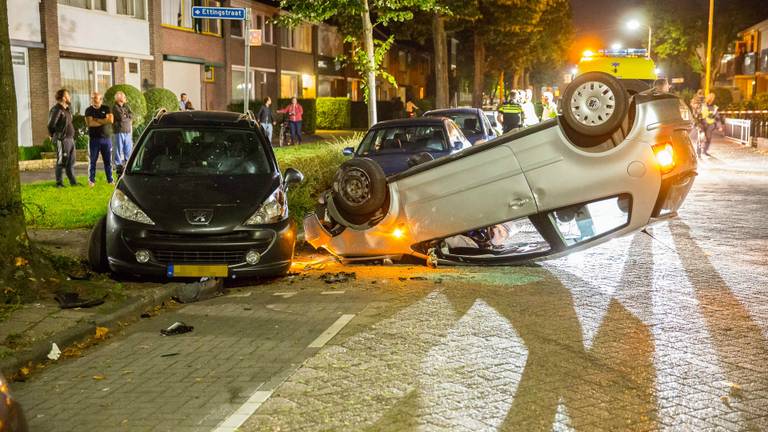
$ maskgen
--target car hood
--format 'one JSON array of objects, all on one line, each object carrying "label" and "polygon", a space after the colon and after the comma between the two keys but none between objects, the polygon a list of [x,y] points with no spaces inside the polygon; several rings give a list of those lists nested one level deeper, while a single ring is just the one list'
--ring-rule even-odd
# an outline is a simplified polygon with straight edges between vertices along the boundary
[{"label": "car hood", "polygon": [[[176,177],[133,175],[123,177],[118,187],[154,221],[158,229],[170,232],[206,231],[211,233],[229,231],[240,225],[255,212],[276,188],[280,186],[280,177],[276,174],[260,175],[191,177]],[[201,209],[211,210],[213,214],[211,221],[205,225],[193,225],[188,222],[185,210],[198,210]]]}]

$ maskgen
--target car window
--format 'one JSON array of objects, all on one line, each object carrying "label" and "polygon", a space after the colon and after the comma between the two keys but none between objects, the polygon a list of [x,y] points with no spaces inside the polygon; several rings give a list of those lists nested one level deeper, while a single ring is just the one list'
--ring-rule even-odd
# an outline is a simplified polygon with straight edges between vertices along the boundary
[{"label": "car window", "polygon": [[128,173],[133,174],[196,176],[218,175],[240,175],[269,174],[274,171],[263,145],[255,132],[241,129],[195,128],[153,129],[140,144],[131,166],[128,167]]},{"label": "car window", "polygon": [[464,135],[470,135],[477,134],[482,132],[481,118],[477,114],[473,113],[458,113],[446,115],[447,117],[454,121],[459,128],[460,128]]},{"label": "car window", "polygon": [[422,126],[380,128],[371,130],[366,136],[359,147],[357,155],[364,156],[373,154],[407,152],[440,151],[445,151],[448,147],[445,135],[440,125],[426,125]]},{"label": "car window", "polygon": [[450,142],[453,146],[456,142],[460,142],[466,146],[470,146],[471,144],[462,132],[453,121],[448,121],[447,126],[449,137]]}]

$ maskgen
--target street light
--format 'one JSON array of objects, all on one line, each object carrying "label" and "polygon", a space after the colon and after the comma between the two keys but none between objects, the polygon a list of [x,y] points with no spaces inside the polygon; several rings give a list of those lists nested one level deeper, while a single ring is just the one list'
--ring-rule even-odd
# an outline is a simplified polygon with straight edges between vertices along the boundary
[{"label": "street light", "polygon": [[622,44],[617,42],[616,42],[612,44],[611,47],[612,50],[620,50],[622,48]]},{"label": "street light", "polygon": [[648,30],[648,40],[647,55],[649,59],[651,56],[651,52],[652,30],[650,26],[651,25],[641,24],[638,20],[634,19],[627,22],[627,28],[630,30],[636,30],[641,27],[646,27]]}]

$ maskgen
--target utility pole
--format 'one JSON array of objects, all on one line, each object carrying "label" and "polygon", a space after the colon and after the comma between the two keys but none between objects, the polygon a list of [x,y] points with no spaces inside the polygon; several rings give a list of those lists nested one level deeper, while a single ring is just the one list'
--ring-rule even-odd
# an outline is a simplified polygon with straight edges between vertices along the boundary
[{"label": "utility pole", "polygon": [[714,4],[714,0],[710,0],[709,5],[708,35],[707,45],[706,60],[705,87],[705,97],[709,94],[710,90],[711,67],[712,53],[713,20]]},{"label": "utility pole", "polygon": [[250,53],[251,49],[250,42],[251,16],[251,9],[247,7],[245,11],[244,34],[244,63],[245,67],[244,78],[244,113],[248,113],[249,109],[250,89]]}]

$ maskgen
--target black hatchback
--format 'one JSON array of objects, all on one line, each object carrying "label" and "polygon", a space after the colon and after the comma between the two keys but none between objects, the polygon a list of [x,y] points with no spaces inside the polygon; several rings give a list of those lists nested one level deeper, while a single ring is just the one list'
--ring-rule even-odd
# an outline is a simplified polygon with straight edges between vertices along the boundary
[{"label": "black hatchback", "polygon": [[192,111],[157,115],[143,133],[111,198],[107,215],[93,228],[89,246],[89,260],[94,270],[128,274],[172,277],[209,277],[272,276],[286,273],[290,267],[295,247],[296,225],[288,216],[287,189],[303,180],[303,174],[291,168],[281,175],[275,156],[263,132],[252,116],[226,112]]}]

